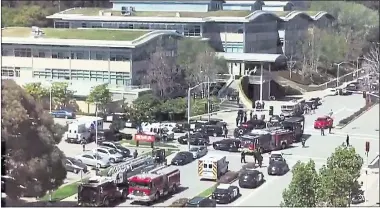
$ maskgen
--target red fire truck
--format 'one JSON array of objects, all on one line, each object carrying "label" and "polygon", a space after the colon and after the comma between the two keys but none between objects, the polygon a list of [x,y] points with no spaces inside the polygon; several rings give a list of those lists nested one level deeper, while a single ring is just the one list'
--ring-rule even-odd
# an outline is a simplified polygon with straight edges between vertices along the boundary
[{"label": "red fire truck", "polygon": [[178,168],[170,166],[163,166],[165,167],[160,167],[151,171],[147,173],[143,173],[135,176],[133,176],[128,179],[129,183],[129,197],[134,201],[145,202],[149,203],[154,202],[164,196],[175,193],[180,185],[180,172]]},{"label": "red fire truck", "polygon": [[294,131],[289,130],[278,127],[272,127],[274,128],[258,129],[253,129],[249,134],[241,136],[242,143],[242,147],[241,151],[252,152],[256,149],[260,147],[264,152],[287,148],[292,144],[295,139],[295,135]]}]

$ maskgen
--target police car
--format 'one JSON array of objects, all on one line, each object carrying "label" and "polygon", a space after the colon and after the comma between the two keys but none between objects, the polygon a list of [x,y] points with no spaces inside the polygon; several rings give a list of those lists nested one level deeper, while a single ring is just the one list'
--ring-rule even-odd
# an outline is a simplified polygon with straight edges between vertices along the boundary
[{"label": "police car", "polygon": [[212,198],[219,204],[227,204],[233,201],[240,196],[240,191],[238,187],[237,186],[233,186],[229,184],[220,184],[214,191],[212,194]]}]

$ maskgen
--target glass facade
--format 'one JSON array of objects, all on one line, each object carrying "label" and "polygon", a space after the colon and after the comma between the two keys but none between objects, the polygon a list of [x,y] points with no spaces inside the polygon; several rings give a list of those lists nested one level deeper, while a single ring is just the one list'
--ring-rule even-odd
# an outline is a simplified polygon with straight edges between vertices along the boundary
[{"label": "glass facade", "polygon": [[201,30],[202,26],[201,24],[191,23],[187,24],[167,23],[156,23],[134,22],[107,22],[93,21],[89,21],[85,23],[79,21],[65,22],[59,21],[55,21],[55,28],[67,28],[67,26],[71,26],[73,28],[83,27],[92,28],[108,28],[131,29],[136,29],[159,30],[174,30],[181,34],[185,36],[192,37],[199,37],[203,34]]},{"label": "glass facade", "polygon": [[123,85],[130,85],[131,81],[130,80],[130,72],[119,72],[99,71],[81,70],[71,69],[73,70],[65,69],[35,69],[33,72],[33,77],[38,78],[58,80],[81,80],[85,81],[104,82],[108,82],[112,84]]},{"label": "glass facade", "polygon": [[1,70],[1,76],[8,77],[20,77],[20,68],[18,67],[12,68],[14,67],[2,67]]}]

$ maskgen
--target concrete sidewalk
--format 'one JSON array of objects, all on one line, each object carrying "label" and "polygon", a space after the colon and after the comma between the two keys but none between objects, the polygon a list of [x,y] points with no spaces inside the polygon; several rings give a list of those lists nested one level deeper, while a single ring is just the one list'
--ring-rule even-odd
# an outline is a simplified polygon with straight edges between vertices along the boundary
[{"label": "concrete sidewalk", "polygon": [[358,183],[363,182],[362,190],[364,190],[364,194],[366,199],[366,202],[358,205],[356,206],[378,206],[377,204],[379,201],[379,173],[373,172],[372,173],[369,169],[367,176],[364,169],[362,175],[361,175],[358,180],[360,182]]}]

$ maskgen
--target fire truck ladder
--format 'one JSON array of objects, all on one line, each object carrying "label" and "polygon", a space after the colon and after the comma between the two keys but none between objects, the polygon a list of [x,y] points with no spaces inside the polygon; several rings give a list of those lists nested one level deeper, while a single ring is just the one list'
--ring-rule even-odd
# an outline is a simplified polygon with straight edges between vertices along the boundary
[{"label": "fire truck ladder", "polygon": [[117,165],[110,168],[107,173],[108,177],[111,177],[116,178],[119,173],[122,173],[127,171],[131,171],[136,168],[140,166],[145,166],[151,163],[152,162],[154,162],[154,160],[151,156],[145,155],[139,157],[134,159],[130,159],[122,163]]}]

